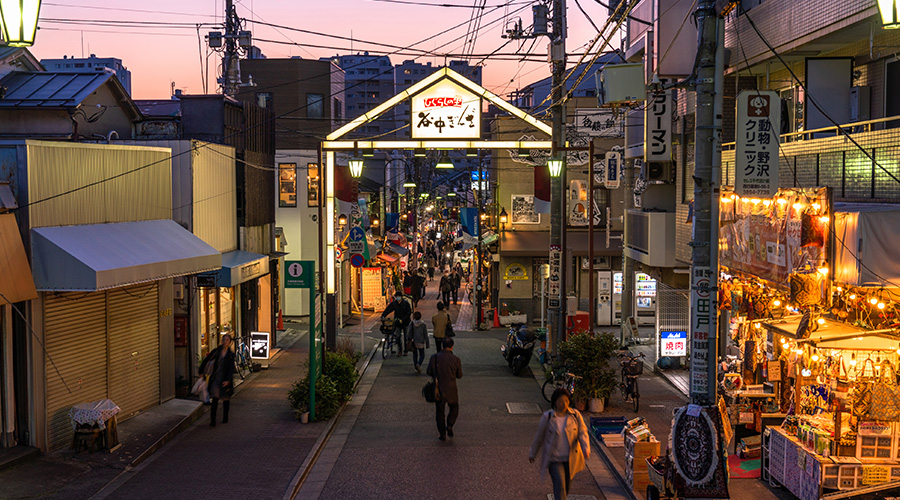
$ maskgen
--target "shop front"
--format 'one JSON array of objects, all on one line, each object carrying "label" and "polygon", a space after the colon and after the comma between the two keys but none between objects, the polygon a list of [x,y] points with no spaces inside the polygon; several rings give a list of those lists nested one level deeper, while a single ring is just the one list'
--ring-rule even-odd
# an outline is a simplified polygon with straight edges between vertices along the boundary
[{"label": "shop front", "polygon": [[222,267],[216,271],[198,275],[197,279],[199,307],[198,316],[197,343],[196,359],[201,360],[212,350],[220,345],[221,337],[226,334],[246,339],[249,343],[249,335],[251,331],[263,331],[274,335],[271,317],[272,288],[269,272],[270,257],[260,254],[239,250],[222,254]]},{"label": "shop front", "polygon": [[[174,364],[173,278],[217,268],[221,262],[221,254],[170,219],[118,223],[36,228],[31,231],[34,283],[41,294],[35,315],[40,319],[35,322],[45,350],[39,357],[41,367],[35,367],[34,385],[45,389],[35,390],[35,397],[41,400],[36,436],[31,444],[50,451],[67,448],[72,442],[72,427],[69,411],[73,405],[109,398],[119,407],[118,420],[125,420],[175,395]],[[97,242],[111,242],[98,252]]]}]

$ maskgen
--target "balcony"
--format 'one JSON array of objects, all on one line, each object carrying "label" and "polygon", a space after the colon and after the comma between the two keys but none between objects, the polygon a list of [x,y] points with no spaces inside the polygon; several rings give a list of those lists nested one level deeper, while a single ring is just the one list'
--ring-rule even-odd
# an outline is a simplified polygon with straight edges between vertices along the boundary
[{"label": "balcony", "polygon": [[626,210],[625,221],[625,255],[646,265],[656,267],[675,267],[675,244],[676,240],[675,225],[676,216],[675,212],[647,212],[637,209]]}]

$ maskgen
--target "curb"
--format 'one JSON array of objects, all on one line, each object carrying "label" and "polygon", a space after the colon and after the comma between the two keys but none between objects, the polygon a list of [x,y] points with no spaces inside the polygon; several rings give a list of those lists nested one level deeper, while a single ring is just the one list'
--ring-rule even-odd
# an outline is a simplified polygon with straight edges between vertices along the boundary
[{"label": "curb", "polygon": [[599,451],[599,453],[603,461],[614,476],[629,500],[641,500],[628,485],[624,477],[623,473],[619,470],[618,466],[610,456],[609,448],[607,447],[591,433],[589,433],[590,440]]},{"label": "curb", "polygon": [[[326,430],[321,434],[296,473],[283,497],[283,500],[293,500],[299,492],[304,482],[308,477],[326,444],[328,440],[331,436],[349,402],[345,402],[341,407],[338,412],[331,420]],[[355,393],[380,345],[382,341],[378,341],[365,359],[360,371],[360,375],[354,384],[353,391]]]}]

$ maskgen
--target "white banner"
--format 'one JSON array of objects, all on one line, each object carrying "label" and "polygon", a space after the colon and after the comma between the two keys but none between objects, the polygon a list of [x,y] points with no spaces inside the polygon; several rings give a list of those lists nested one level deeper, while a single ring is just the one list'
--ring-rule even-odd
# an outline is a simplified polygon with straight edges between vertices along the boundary
[{"label": "white banner", "polygon": [[735,191],[739,196],[748,197],[769,198],[774,197],[779,187],[779,133],[781,121],[781,101],[775,91],[742,91],[737,98],[735,169]]}]

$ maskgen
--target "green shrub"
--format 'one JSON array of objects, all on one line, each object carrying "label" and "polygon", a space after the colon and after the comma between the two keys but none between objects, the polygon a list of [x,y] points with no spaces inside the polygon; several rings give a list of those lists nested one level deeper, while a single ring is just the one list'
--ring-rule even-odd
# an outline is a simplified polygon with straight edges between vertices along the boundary
[{"label": "green shrub", "polygon": [[325,358],[323,369],[323,374],[334,382],[337,391],[343,401],[349,399],[353,392],[354,385],[359,375],[356,369],[355,363],[350,356],[342,352],[327,352]]},{"label": "green shrub", "polygon": [[[316,420],[326,420],[332,417],[336,414],[344,400],[338,392],[335,382],[326,375],[324,375],[317,380],[316,387]],[[308,376],[294,383],[288,394],[289,403],[296,416],[299,420],[301,414],[310,411],[309,406],[309,378]]]},{"label": "green shrub", "polygon": [[358,344],[348,337],[340,337],[338,339],[335,351],[344,354],[350,358],[355,365],[362,357],[362,352],[358,351],[356,348]]},{"label": "green shrub", "polygon": [[617,380],[614,369],[609,368],[609,362],[618,348],[618,342],[611,333],[599,333],[592,335],[586,332],[580,332],[569,336],[567,340],[559,343],[559,351],[570,371],[583,378],[575,382],[575,399],[600,398],[607,397],[616,386]]}]

